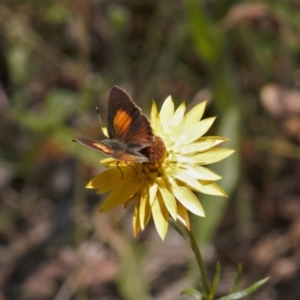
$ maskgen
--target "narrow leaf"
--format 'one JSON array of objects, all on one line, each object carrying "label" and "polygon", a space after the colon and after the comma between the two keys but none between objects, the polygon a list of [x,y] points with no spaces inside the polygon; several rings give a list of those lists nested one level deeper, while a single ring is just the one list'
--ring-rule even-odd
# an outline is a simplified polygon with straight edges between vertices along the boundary
[{"label": "narrow leaf", "polygon": [[211,291],[209,297],[209,299],[214,299],[214,296],[216,292],[219,285],[219,283],[221,272],[221,267],[219,262],[217,262],[216,267],[216,269],[214,277],[212,284]]},{"label": "narrow leaf", "polygon": [[195,297],[195,298],[200,300],[204,298],[203,297],[201,293],[195,289],[191,288],[190,288],[183,290],[181,293],[181,295],[191,295]]},{"label": "narrow leaf", "polygon": [[269,277],[268,277],[264,279],[259,281],[242,291],[231,294],[227,296],[225,296],[221,298],[215,299],[218,300],[234,300],[243,298],[247,296],[248,296],[253,293],[264,284],[269,280]]},{"label": "narrow leaf", "polygon": [[237,274],[233,285],[231,289],[230,290],[230,294],[237,292],[240,286],[243,275],[243,269],[242,264],[239,264],[238,267]]}]

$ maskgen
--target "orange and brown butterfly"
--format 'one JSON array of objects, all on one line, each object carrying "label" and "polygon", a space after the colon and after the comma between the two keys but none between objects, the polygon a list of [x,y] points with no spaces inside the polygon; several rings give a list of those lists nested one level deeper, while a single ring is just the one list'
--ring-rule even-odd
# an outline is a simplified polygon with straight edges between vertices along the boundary
[{"label": "orange and brown butterfly", "polygon": [[148,158],[140,152],[143,148],[151,146],[153,142],[153,135],[149,120],[141,111],[126,92],[119,87],[115,86],[110,91],[108,103],[108,119],[107,123],[108,137],[99,141],[96,141],[80,137],[76,137],[75,141],[77,141],[82,144],[102,153],[119,161],[143,163],[144,162],[148,162]]}]

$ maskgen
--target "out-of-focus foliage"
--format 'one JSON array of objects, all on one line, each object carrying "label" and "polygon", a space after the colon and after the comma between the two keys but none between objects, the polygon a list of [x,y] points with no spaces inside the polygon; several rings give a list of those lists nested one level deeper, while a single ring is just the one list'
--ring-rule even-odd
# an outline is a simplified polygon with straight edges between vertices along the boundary
[{"label": "out-of-focus foliage", "polygon": [[207,116],[218,115],[217,124],[210,133],[231,138],[228,147],[237,149],[236,154],[218,166],[217,172],[225,178],[219,183],[229,195],[228,199],[199,196],[204,204],[207,217],[201,220],[195,219],[193,225],[207,249],[208,264],[212,268],[219,259],[229,282],[224,282],[217,294],[221,297],[232,285],[236,264],[242,261],[245,270],[246,286],[258,279],[270,275],[268,286],[250,299],[296,300],[300,298],[299,280],[300,202],[299,176],[300,106],[300,4],[299,0],[283,1],[153,0],[149,1],[125,0],[71,0],[67,1],[3,0],[0,4],[0,254],[0,298],[5,299],[183,299],[179,292],[196,281],[191,254],[177,234],[171,231],[163,244],[150,227],[136,239],[132,238],[130,219],[125,210],[117,210],[107,215],[101,215],[96,211],[101,199],[84,190],[85,183],[102,168],[98,162],[103,156],[69,141],[77,135],[97,139],[100,135],[100,124],[94,109],[97,105],[105,125],[107,96],[111,87],[116,84],[127,90],[145,113],[149,112],[152,98],[159,103],[169,95],[178,103],[185,99],[190,106],[203,100],[209,100]]}]

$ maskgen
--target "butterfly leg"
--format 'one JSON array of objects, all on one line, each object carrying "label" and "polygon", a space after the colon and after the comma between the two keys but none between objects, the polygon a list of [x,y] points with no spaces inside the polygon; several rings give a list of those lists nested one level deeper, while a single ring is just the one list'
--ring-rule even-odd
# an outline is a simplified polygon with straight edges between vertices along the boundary
[{"label": "butterfly leg", "polygon": [[137,176],[138,174],[138,173],[134,167],[130,165],[125,161],[125,164],[133,169],[136,174]]},{"label": "butterfly leg", "polygon": [[120,170],[121,174],[122,174],[121,179],[123,179],[123,173],[120,167],[119,166],[119,161],[117,161],[116,165],[119,170]]}]

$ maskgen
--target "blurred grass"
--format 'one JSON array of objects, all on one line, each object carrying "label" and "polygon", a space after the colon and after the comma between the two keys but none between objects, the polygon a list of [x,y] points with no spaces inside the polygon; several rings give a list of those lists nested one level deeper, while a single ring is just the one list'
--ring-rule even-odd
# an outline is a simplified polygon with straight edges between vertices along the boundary
[{"label": "blurred grass", "polygon": [[[74,199],[75,215],[71,234],[78,249],[83,242],[92,236],[93,226],[85,224],[84,220],[89,217],[90,207],[98,204],[98,200],[89,201],[83,190],[85,182],[102,167],[97,163],[103,156],[69,141],[76,136],[99,137],[100,129],[94,107],[99,106],[101,114],[105,121],[107,94],[112,85],[117,84],[126,89],[143,111],[149,112],[152,98],[161,103],[170,93],[177,104],[184,99],[190,104],[199,102],[198,93],[205,90],[210,92],[208,115],[219,115],[213,134],[231,138],[227,146],[238,150],[232,157],[214,166],[214,170],[224,177],[220,183],[229,196],[225,199],[198,195],[208,216],[204,219],[193,218],[193,225],[199,232],[199,240],[203,245],[211,242],[230,204],[234,199],[237,225],[241,240],[249,238],[242,232],[249,227],[254,213],[244,189],[253,175],[245,174],[243,144],[246,139],[252,140],[258,151],[266,150],[280,156],[299,160],[299,149],[294,138],[288,137],[279,127],[276,120],[265,113],[259,101],[259,92],[264,85],[270,82],[277,82],[285,86],[299,88],[300,26],[298,21],[299,4],[291,2],[223,1],[202,1],[196,0],[139,2],[135,1],[44,1],[13,1],[0,2],[0,52],[3,57],[0,61],[0,90],[1,137],[0,162],[5,163],[1,196],[13,191],[13,197],[2,200],[0,228],[4,242],[9,240],[7,233],[16,224],[28,221],[23,209],[34,211],[35,203],[44,201],[43,195],[56,205],[56,202]],[[127,251],[116,254],[123,263],[118,285],[124,299],[132,299],[131,289],[133,284],[130,266],[139,246],[132,246],[129,241],[123,241]],[[77,171],[68,174],[73,182],[65,193],[56,192],[60,201],[52,199],[54,187],[51,183],[63,161],[77,161]],[[148,293],[148,287],[143,278],[137,298]],[[76,299],[84,299],[89,292],[83,287]],[[23,200],[29,205],[20,206]],[[71,215],[70,208],[65,213]]]},{"label": "blurred grass", "polygon": [[[196,0],[184,0],[186,11],[186,18],[190,26],[195,49],[200,57],[207,63],[208,75],[212,83],[212,88],[216,107],[221,113],[220,129],[218,135],[226,137],[230,139],[230,147],[238,150],[240,141],[240,118],[241,112],[239,108],[239,99],[236,86],[234,84],[236,75],[232,71],[232,66],[225,39],[219,29],[214,27],[213,23],[207,18],[204,11],[199,4],[200,2]],[[217,227],[226,205],[226,200],[221,200],[211,201],[209,197],[200,195],[201,200],[206,203],[205,208],[208,218],[202,219],[197,219],[197,227],[202,229],[198,239],[208,243]],[[228,194],[230,196],[235,189],[239,175],[239,168],[238,164],[239,158],[239,151],[229,158],[224,162],[219,163],[217,167],[213,167],[217,172],[225,177],[222,182],[222,186]]]}]

